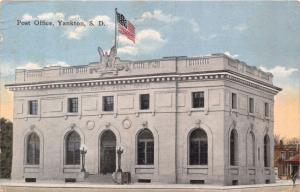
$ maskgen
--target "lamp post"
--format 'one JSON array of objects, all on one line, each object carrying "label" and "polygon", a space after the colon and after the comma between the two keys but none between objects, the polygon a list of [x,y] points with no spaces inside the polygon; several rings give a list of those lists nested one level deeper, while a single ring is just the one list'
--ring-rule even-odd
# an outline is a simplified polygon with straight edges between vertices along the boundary
[{"label": "lamp post", "polygon": [[80,146],[80,152],[82,160],[82,167],[81,172],[86,172],[85,167],[85,155],[87,152],[87,148],[84,144]]},{"label": "lamp post", "polygon": [[122,172],[121,165],[121,155],[123,152],[124,151],[120,145],[117,150],[118,160],[118,167],[117,172]]}]

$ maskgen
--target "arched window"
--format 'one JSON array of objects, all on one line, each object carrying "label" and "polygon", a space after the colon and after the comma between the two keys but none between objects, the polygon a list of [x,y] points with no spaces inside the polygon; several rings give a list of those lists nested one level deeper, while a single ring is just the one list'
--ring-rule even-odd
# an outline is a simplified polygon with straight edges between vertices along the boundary
[{"label": "arched window", "polygon": [[238,165],[238,137],[237,133],[235,129],[234,128],[231,132],[230,137],[230,165]]},{"label": "arched window", "polygon": [[80,163],[80,137],[78,133],[74,131],[71,131],[66,138],[66,164],[69,165],[79,165]]},{"label": "arched window", "polygon": [[270,167],[270,140],[268,135],[265,135],[264,138],[264,167]]},{"label": "arched window", "polygon": [[40,141],[39,137],[36,133],[32,132],[27,138],[27,158],[26,163],[30,165],[37,165],[39,164],[40,152]]},{"label": "arched window", "polygon": [[247,146],[247,156],[248,158],[247,157],[248,165],[250,166],[254,166],[255,164],[255,137],[253,132],[252,131],[248,134],[247,143],[248,141]]},{"label": "arched window", "polygon": [[208,153],[207,135],[205,131],[201,129],[196,129],[190,134],[189,139],[189,164],[192,165],[207,165],[208,161],[208,156],[207,151]]},{"label": "arched window", "polygon": [[138,165],[153,165],[154,163],[154,140],[153,135],[149,129],[144,129],[138,134],[138,138],[137,147],[138,148],[137,161]]}]

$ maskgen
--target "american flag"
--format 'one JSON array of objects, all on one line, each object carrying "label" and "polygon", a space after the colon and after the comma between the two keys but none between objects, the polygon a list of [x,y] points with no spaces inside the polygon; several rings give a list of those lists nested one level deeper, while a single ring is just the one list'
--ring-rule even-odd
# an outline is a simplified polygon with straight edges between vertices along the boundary
[{"label": "american flag", "polygon": [[127,20],[123,14],[117,12],[117,19],[119,26],[119,32],[124,35],[129,39],[135,43],[135,28],[133,24],[129,21]]}]

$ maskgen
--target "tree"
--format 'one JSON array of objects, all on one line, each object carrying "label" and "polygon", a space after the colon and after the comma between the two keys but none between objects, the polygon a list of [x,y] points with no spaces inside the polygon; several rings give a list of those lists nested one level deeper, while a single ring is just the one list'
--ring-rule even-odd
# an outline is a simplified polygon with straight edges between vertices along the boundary
[{"label": "tree", "polygon": [[0,178],[10,178],[12,162],[12,142],[13,136],[12,138],[13,130],[13,126],[12,122],[4,118],[0,118]]},{"label": "tree", "polygon": [[300,144],[300,138],[298,137],[293,137],[291,138],[286,140],[286,144],[294,145],[295,144]]},{"label": "tree", "polygon": [[285,140],[285,137],[280,136],[282,135],[276,134],[274,136],[274,144],[277,145],[281,144],[282,143],[283,144]]}]

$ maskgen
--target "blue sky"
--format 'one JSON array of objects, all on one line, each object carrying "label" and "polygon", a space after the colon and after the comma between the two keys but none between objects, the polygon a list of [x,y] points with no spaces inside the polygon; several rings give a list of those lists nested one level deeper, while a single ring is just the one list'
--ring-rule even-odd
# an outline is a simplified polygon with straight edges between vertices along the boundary
[{"label": "blue sky", "polygon": [[[130,59],[134,60],[159,58],[167,56],[195,56],[208,55],[214,53],[223,53],[274,74],[274,84],[284,89],[275,98],[275,133],[290,137],[300,134],[300,122],[299,118],[300,104],[299,94],[300,34],[300,2],[199,2],[102,2],[78,1],[66,2],[60,1],[38,2],[4,2],[0,2],[0,67],[1,71],[0,98],[0,116],[5,116],[12,119],[12,93],[3,88],[3,84],[14,82],[14,69],[19,68],[33,69],[53,65],[84,65],[99,60],[97,47],[101,46],[104,50],[109,50],[113,44],[114,36],[114,9],[116,8],[128,18],[136,27],[136,45],[122,36],[119,37],[118,55],[123,59]],[[57,20],[72,20],[84,22],[102,20],[107,25],[104,27],[76,27],[72,26],[62,27],[57,26]],[[38,20],[52,21],[55,26],[17,26],[17,20],[31,21]]]},{"label": "blue sky", "polygon": [[[280,76],[285,76],[277,82],[288,82],[294,84],[299,84],[298,76],[300,56],[300,22],[299,2],[294,2],[162,2],[51,2],[26,2],[2,3],[0,17],[3,21],[2,26],[3,40],[0,45],[1,53],[1,62],[3,77],[10,75],[14,68],[21,67],[43,66],[55,64],[70,65],[84,65],[98,60],[97,47],[99,46],[107,50],[112,46],[114,35],[113,27],[114,21],[114,8],[118,8],[119,12],[123,13],[136,27],[137,38],[141,37],[135,45],[131,44],[124,38],[120,38],[119,55],[122,59],[139,59],[160,58],[166,56],[182,55],[191,56],[205,55],[213,53],[226,53],[247,63],[270,71]],[[72,18],[79,20],[86,21],[96,18],[105,18],[106,27],[88,27],[81,29],[71,26],[67,27],[25,26],[16,26],[17,20],[44,18],[54,22],[58,19],[68,20]],[[7,80],[12,79],[7,76]]]}]

